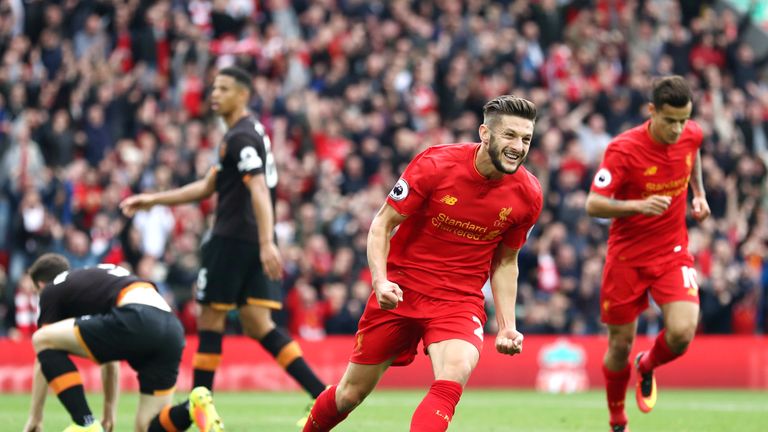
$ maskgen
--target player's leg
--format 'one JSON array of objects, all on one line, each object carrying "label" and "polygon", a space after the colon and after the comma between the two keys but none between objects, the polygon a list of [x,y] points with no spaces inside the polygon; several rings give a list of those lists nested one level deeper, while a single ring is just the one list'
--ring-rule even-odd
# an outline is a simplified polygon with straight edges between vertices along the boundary
[{"label": "player's leg", "polygon": [[237,307],[238,294],[243,284],[243,258],[238,244],[231,239],[213,236],[201,246],[201,267],[198,274],[195,296],[201,307],[201,313],[197,320],[198,334],[198,347],[193,359],[193,388],[201,386],[213,390],[214,377],[221,360],[223,335],[228,311],[233,310]]},{"label": "player's leg", "polygon": [[615,325],[608,324],[608,347],[604,356],[602,370],[606,387],[606,396],[610,417],[609,422],[613,431],[623,431],[628,422],[625,409],[626,394],[631,374],[631,369],[629,358],[635,338],[637,323],[636,321],[627,324]]},{"label": "player's leg", "polygon": [[50,387],[69,413],[74,423],[80,426],[87,426],[95,423],[95,419],[88,405],[85,395],[81,376],[75,365],[69,357],[69,353],[84,357],[92,358],[88,349],[83,342],[78,329],[75,324],[75,319],[67,319],[43,327],[35,332],[32,338],[32,342],[43,374],[48,382]]},{"label": "player's leg", "polygon": [[221,362],[223,335],[225,329],[226,315],[228,311],[226,308],[221,308],[207,304],[201,304],[201,311],[197,320],[198,332],[198,345],[197,350],[193,357],[193,388],[200,387],[205,387],[212,390],[216,370]]},{"label": "player's leg", "polygon": [[641,371],[651,370],[684,354],[694,337],[698,323],[699,313],[699,304],[685,301],[678,301],[661,305],[665,327],[660,333],[648,355],[641,363]]},{"label": "player's leg", "polygon": [[658,336],[651,350],[640,361],[639,368],[641,372],[647,372],[682,355],[687,349],[695,334],[699,316],[699,305],[698,286],[692,260],[687,258],[680,264],[672,265],[655,281],[651,289],[652,295],[661,308],[664,320],[664,329]]},{"label": "player's leg", "polygon": [[204,387],[197,387],[190,394],[188,399],[175,405],[170,405],[170,397],[140,394],[139,410],[137,414],[136,423],[137,430],[151,432],[166,432],[185,431],[194,424],[200,432],[214,432],[223,431],[223,424],[214,406],[210,390]]},{"label": "player's leg", "polygon": [[[135,432],[160,432],[186,430],[191,424],[188,410],[183,412],[185,419],[179,423],[173,421],[173,417],[178,417],[179,409],[174,410],[175,407],[171,407],[172,393],[157,395],[141,393],[139,396],[139,402],[134,425]],[[171,416],[172,410],[176,416]]]},{"label": "player's leg", "polygon": [[638,376],[636,391],[636,399],[640,410],[647,413],[653,409],[658,397],[655,378],[653,372],[655,368],[672,361],[684,354],[694,337],[699,318],[698,289],[695,272],[692,267],[692,260],[685,258],[681,264],[674,264],[661,274],[650,289],[655,300],[660,304],[664,320],[664,330],[659,333],[650,351],[639,353],[635,360]]},{"label": "player's leg", "polygon": [[328,431],[346,418],[348,414],[364,400],[374,388],[389,365],[402,366],[410,364],[416,356],[418,344],[423,335],[423,329],[417,320],[410,319],[399,315],[400,311],[407,310],[412,307],[411,303],[400,305],[396,311],[381,310],[378,306],[375,295],[371,294],[368,303],[359,323],[355,343],[348,367],[338,385],[330,387],[321,393],[313,406],[303,431],[308,432]]},{"label": "player's leg", "polygon": [[362,402],[373,390],[383,374],[392,362],[388,361],[383,363],[372,365],[350,363],[338,385],[331,386],[320,394],[312,408],[310,415],[303,429],[304,432],[322,432],[330,430],[344,420],[352,410],[359,406]]},{"label": "player's leg", "polygon": [[428,350],[431,361],[435,379],[426,395],[414,413],[411,422],[411,430],[422,432],[445,431],[449,425],[461,396],[464,387],[479,359],[479,352],[477,347],[468,341],[457,339],[452,339],[430,344]]},{"label": "player's leg", "polygon": [[315,399],[325,390],[325,385],[312,370],[304,359],[302,351],[298,343],[294,340],[283,330],[277,327],[272,319],[270,308],[256,304],[246,304],[240,308],[240,317],[245,334],[260,343],[264,349],[272,355],[280,366],[303,388]]},{"label": "player's leg", "polygon": [[194,422],[203,431],[221,431],[221,421],[213,406],[210,391],[204,387],[195,387],[187,401],[171,406],[171,398],[174,392],[182,354],[185,344],[183,329],[177,318],[172,314],[150,307],[139,307],[134,322],[125,321],[133,331],[131,335],[126,335],[124,344],[133,346],[132,353],[127,356],[128,363],[138,372],[139,388],[141,395],[136,420],[137,430],[154,432],[187,430]]},{"label": "player's leg", "polygon": [[648,307],[648,299],[647,290],[651,282],[638,268],[615,266],[608,262],[603,271],[600,299],[601,305],[601,321],[608,326],[608,347],[604,356],[602,369],[606,387],[606,396],[610,417],[609,423],[613,432],[626,431],[628,421],[625,409],[626,392],[631,374],[629,358],[634,342],[639,314]]}]

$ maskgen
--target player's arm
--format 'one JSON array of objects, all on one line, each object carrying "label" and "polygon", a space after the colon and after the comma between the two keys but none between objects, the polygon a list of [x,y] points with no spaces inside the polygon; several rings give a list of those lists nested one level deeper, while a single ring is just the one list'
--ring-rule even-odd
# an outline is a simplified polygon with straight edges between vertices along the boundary
[{"label": "player's arm", "polygon": [[644,199],[628,200],[622,200],[616,199],[602,195],[590,190],[586,202],[586,211],[591,217],[611,218],[631,216],[640,214],[648,216],[657,216],[663,214],[667,209],[671,202],[671,197],[660,195],[653,195]]},{"label": "player's arm", "polygon": [[152,193],[144,193],[131,196],[125,199],[120,203],[120,207],[123,213],[129,217],[139,210],[146,210],[156,205],[174,205],[203,200],[209,197],[215,192],[216,170],[211,168],[204,177],[200,179],[176,189]]},{"label": "player's arm", "polygon": [[691,177],[690,185],[693,195],[692,203],[693,211],[693,217],[698,221],[702,221],[710,215],[711,211],[707,201],[703,181],[701,158],[700,151],[697,151]]},{"label": "player's arm", "polygon": [[390,248],[390,239],[395,228],[408,217],[400,214],[389,204],[385,203],[379,210],[372,221],[367,240],[367,254],[369,267],[372,275],[373,286],[380,309],[388,310],[396,308],[399,301],[403,300],[402,291],[398,285],[388,280],[387,273],[387,258]]},{"label": "player's arm", "polygon": [[24,432],[37,432],[42,430],[43,410],[46,400],[48,384],[42,372],[41,366],[37,358],[34,363],[33,370],[32,391],[30,408],[28,420],[24,428]]},{"label": "player's arm", "polygon": [[263,173],[250,174],[243,177],[250,192],[253,211],[257,223],[260,247],[261,260],[264,270],[268,277],[274,280],[279,280],[282,275],[282,261],[276,244],[274,240],[274,215],[270,193]]},{"label": "player's arm", "polygon": [[519,271],[517,262],[519,249],[513,249],[507,246],[502,241],[496,249],[491,267],[491,287],[496,309],[496,317],[499,329],[496,340],[496,348],[499,353],[514,355],[522,352],[523,335],[516,330],[516,316],[515,312]]},{"label": "player's arm", "polygon": [[104,404],[102,424],[106,432],[112,431],[116,422],[117,402],[119,391],[119,362],[115,361],[106,363],[101,365],[101,373],[104,398]]}]

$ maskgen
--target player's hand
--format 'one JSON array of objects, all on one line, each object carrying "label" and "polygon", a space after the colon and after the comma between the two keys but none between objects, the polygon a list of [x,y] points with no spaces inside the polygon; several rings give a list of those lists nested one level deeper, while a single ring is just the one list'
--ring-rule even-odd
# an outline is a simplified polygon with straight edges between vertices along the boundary
[{"label": "player's hand", "polygon": [[383,310],[391,310],[396,308],[399,302],[403,301],[403,292],[399,285],[387,280],[379,282],[374,282],[374,290],[379,307]]},{"label": "player's hand", "polygon": [[692,215],[695,220],[699,222],[704,220],[711,215],[711,211],[707,201],[705,197],[694,197],[692,201]]},{"label": "player's hand", "polygon": [[282,276],[282,260],[277,246],[272,242],[260,244],[260,258],[264,272],[272,280],[281,280]]},{"label": "player's hand", "polygon": [[125,198],[119,205],[120,208],[125,216],[132,217],[137,211],[142,210],[147,210],[151,208],[154,204],[151,194],[138,194]]},{"label": "player's hand", "polygon": [[115,419],[110,416],[109,418],[105,417],[101,422],[103,428],[105,432],[113,432],[114,429]]},{"label": "player's hand", "polygon": [[23,432],[42,432],[43,428],[42,427],[42,419],[37,419],[29,418],[23,429]]},{"label": "player's hand", "polygon": [[646,216],[658,216],[664,213],[670,206],[672,198],[668,196],[658,195],[651,195],[640,202],[639,213]]},{"label": "player's hand", "polygon": [[514,329],[500,329],[496,337],[495,345],[497,352],[502,354],[515,355],[521,353],[523,348],[523,341],[524,337],[523,334]]}]

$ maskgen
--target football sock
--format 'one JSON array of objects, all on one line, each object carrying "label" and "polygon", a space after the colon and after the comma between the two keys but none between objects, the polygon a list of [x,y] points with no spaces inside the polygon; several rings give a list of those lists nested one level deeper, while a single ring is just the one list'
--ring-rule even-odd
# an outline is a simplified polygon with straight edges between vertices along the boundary
[{"label": "football sock", "polygon": [[337,386],[334,385],[323,391],[316,399],[304,428],[301,430],[304,432],[325,432],[337,425],[347,417],[349,413],[340,413],[336,405],[335,396]]},{"label": "football sock", "polygon": [[669,346],[665,338],[665,332],[663,329],[658,335],[650,351],[646,354],[642,356],[638,368],[641,373],[647,373],[659,366],[669,362],[683,355],[685,351],[678,353],[673,352]]},{"label": "football sock", "polygon": [[189,411],[189,402],[186,401],[174,406],[168,405],[164,407],[158,415],[153,418],[149,425],[148,432],[174,432],[187,430],[192,424]]},{"label": "football sock", "polygon": [[198,349],[193,358],[193,388],[203,386],[212,391],[213,385],[215,372],[221,361],[222,345],[223,333],[214,331],[202,330],[199,333],[199,342]]},{"label": "football sock", "polygon": [[610,371],[603,363],[602,370],[606,384],[606,393],[611,425],[624,425],[628,422],[625,411],[625,398],[631,372],[631,368],[630,363],[620,371]]},{"label": "football sock", "polygon": [[48,382],[49,386],[57,396],[70,415],[74,423],[81,426],[87,426],[93,423],[95,419],[87,403],[81,376],[76,367],[69,357],[67,351],[47,349],[39,352],[37,356],[40,363],[42,372]]},{"label": "football sock", "polygon": [[309,367],[303,357],[302,351],[297,342],[293,340],[279,328],[275,328],[262,338],[259,342],[276,360],[278,364],[304,388],[313,398],[317,398],[325,389],[325,386]]},{"label": "football sock", "polygon": [[410,431],[415,432],[441,432],[447,430],[461,396],[463,389],[459,383],[447,380],[435,380],[431,386],[429,391],[415,411],[411,420]]}]

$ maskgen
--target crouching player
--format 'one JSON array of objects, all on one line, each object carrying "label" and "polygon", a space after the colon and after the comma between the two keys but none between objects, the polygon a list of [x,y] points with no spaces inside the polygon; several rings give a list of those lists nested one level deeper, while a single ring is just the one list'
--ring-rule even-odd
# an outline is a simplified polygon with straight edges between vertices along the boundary
[{"label": "crouching player", "polygon": [[[29,274],[40,295],[39,327],[32,339],[37,358],[35,368],[30,416],[24,430],[30,432],[42,430],[43,408],[47,392],[46,383],[53,390],[72,418],[73,423],[64,432],[88,432],[111,431],[115,426],[117,402],[119,361],[124,359],[138,374],[140,397],[134,428],[136,432],[187,430],[194,422],[201,431],[220,431],[224,428],[214,406],[210,392],[204,387],[194,389],[187,401],[174,406],[170,405],[185,343],[182,326],[153,284],[135,277],[122,267],[106,264],[93,268],[71,270],[66,258],[57,254],[44,254],[29,268]],[[69,354],[88,358],[102,365],[104,397],[104,415],[101,423],[96,421],[87,403],[80,375]]]}]

